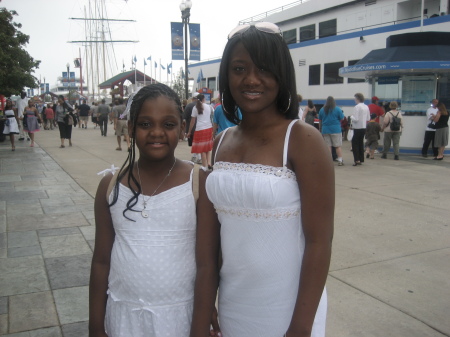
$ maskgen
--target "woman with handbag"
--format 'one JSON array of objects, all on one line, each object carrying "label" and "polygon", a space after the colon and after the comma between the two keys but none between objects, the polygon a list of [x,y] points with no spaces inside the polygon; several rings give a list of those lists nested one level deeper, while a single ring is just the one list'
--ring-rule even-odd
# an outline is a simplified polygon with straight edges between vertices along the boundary
[{"label": "woman with handbag", "polygon": [[435,135],[434,143],[438,150],[438,155],[433,160],[443,160],[445,147],[448,145],[449,133],[449,125],[448,127],[449,114],[444,103],[441,102],[437,104],[438,111],[436,115],[431,114],[432,119],[435,124],[435,130],[436,128]]},{"label": "woman with handbag", "polygon": [[58,95],[58,104],[56,107],[56,119],[59,127],[61,143],[60,148],[65,148],[64,144],[64,140],[67,139],[69,140],[69,146],[72,146],[71,137],[72,132],[73,118],[70,114],[73,112],[73,108],[66,102],[63,95]]}]

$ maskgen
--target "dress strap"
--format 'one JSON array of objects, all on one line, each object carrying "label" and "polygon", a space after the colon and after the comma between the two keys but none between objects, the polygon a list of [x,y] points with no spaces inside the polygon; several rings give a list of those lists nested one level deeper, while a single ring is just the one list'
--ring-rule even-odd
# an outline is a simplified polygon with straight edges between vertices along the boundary
[{"label": "dress strap", "polygon": [[222,134],[217,147],[216,150],[214,157],[214,164],[216,161],[216,157],[220,147],[222,141],[225,135],[229,128],[228,128],[223,131],[222,130]]},{"label": "dress strap", "polygon": [[294,119],[296,120],[292,120],[288,126],[286,133],[284,145],[283,156],[283,169],[285,169],[287,164],[287,159],[288,149],[290,134],[292,127],[298,120],[299,119]]}]

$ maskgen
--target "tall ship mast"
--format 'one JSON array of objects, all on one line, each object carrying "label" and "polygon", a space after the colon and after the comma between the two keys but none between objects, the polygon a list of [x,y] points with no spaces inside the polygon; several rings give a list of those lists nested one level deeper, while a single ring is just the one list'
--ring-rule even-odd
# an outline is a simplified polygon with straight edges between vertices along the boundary
[{"label": "tall ship mast", "polygon": [[72,20],[80,20],[84,21],[84,40],[69,41],[69,43],[81,44],[84,48],[84,56],[82,64],[84,73],[83,77],[86,81],[90,92],[86,95],[93,101],[107,94],[99,91],[98,85],[118,73],[119,69],[114,48],[114,45],[118,43],[136,43],[140,41],[132,40],[114,40],[111,31],[111,24],[117,22],[136,22],[135,20],[119,19],[109,18],[105,0],[89,0],[87,8],[84,6],[84,18],[69,18]]}]

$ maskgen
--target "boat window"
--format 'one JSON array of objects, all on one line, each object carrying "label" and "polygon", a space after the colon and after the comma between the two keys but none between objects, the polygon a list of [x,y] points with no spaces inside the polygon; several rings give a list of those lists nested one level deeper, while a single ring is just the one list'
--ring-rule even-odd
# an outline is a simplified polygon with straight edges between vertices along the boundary
[{"label": "boat window", "polygon": [[213,91],[215,91],[217,89],[216,86],[216,77],[211,77],[209,78],[208,79],[208,88],[212,90]]},{"label": "boat window", "polygon": [[344,62],[336,62],[332,63],[324,64],[324,84],[336,84],[343,83],[343,77],[339,76],[339,68],[345,67],[344,66]]},{"label": "boat window", "polygon": [[316,33],[315,24],[311,24],[313,25],[309,25],[301,27],[300,28],[300,42],[302,42],[315,39]]},{"label": "boat window", "polygon": [[321,75],[320,70],[320,64],[316,64],[318,65],[313,65],[309,66],[309,85],[320,85],[320,79]]},{"label": "boat window", "polygon": [[337,20],[335,19],[331,19],[333,20],[330,20],[322,22],[319,23],[319,38],[323,38],[325,37],[332,36],[336,35],[337,29]]},{"label": "boat window", "polygon": [[297,41],[297,34],[296,29],[292,29],[283,32],[283,39],[285,40],[286,44],[290,44],[298,42]]}]

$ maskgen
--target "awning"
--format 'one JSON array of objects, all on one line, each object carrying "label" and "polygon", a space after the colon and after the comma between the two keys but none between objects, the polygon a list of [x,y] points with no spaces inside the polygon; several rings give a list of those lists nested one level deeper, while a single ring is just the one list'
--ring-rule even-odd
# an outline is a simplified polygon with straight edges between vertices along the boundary
[{"label": "awning", "polygon": [[[107,89],[112,88],[120,83],[122,83],[126,81],[124,80],[128,80],[133,83],[135,82],[135,76],[137,81],[144,81],[144,74],[138,70],[132,70],[126,72],[120,73],[116,75],[104,82],[99,84],[99,88],[102,89]],[[145,74],[145,79],[150,83],[156,83],[157,81],[153,79],[149,76]]]},{"label": "awning", "polygon": [[339,75],[343,77],[362,78],[373,76],[386,75],[392,76],[396,75],[409,74],[434,73],[450,73],[450,46],[446,45],[429,45],[427,46],[404,46],[373,50],[362,59],[354,65],[345,67],[339,69]]}]

